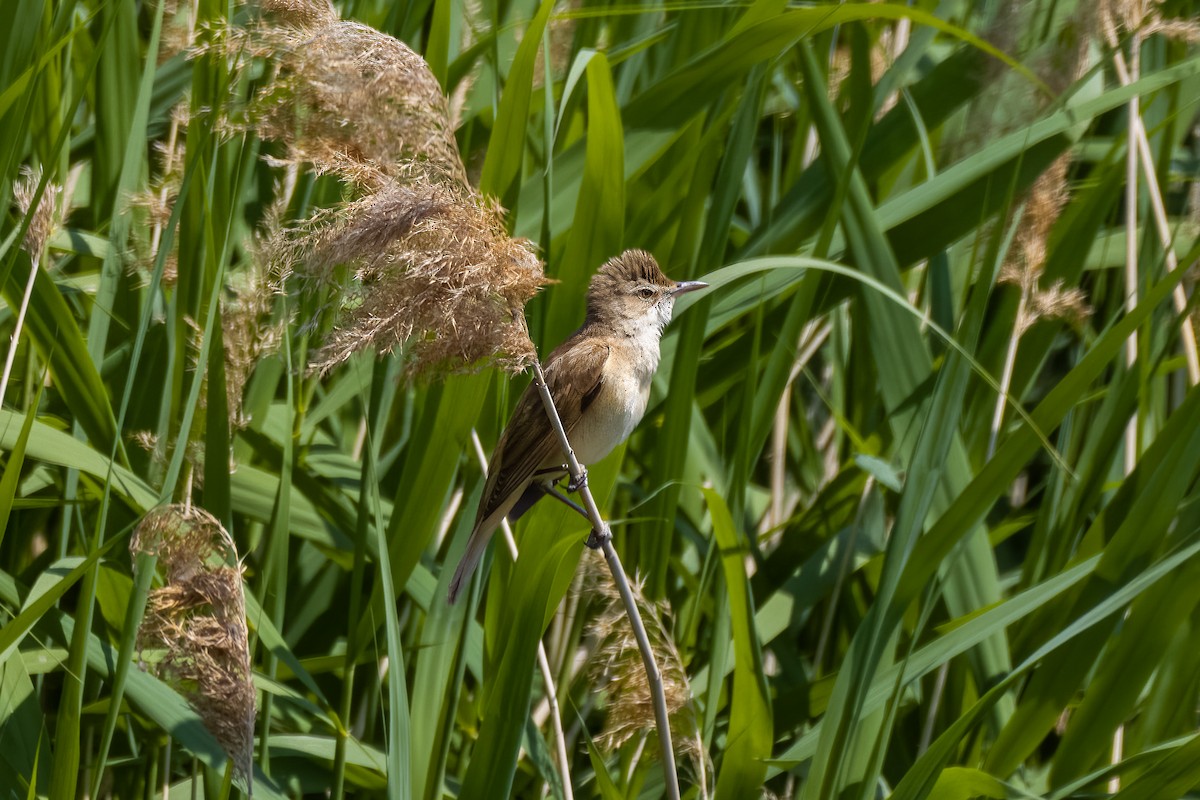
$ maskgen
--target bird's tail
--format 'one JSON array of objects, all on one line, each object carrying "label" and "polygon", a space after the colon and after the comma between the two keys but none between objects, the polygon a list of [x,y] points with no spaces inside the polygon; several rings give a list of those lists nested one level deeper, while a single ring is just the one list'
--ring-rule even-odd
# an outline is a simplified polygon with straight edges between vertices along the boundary
[{"label": "bird's tail", "polygon": [[[522,492],[514,492],[507,501],[501,504],[486,518],[478,521],[469,538],[466,550],[461,558],[450,583],[448,594],[449,603],[454,603],[464,585],[469,579],[481,560],[493,533],[507,516],[509,520],[513,521],[538,499],[544,495],[544,491],[527,485]],[[519,505],[519,510],[516,516],[512,513]]]},{"label": "bird's tail", "polygon": [[489,520],[485,520],[473,530],[469,538],[466,550],[460,560],[450,583],[448,593],[448,600],[450,604],[455,603],[460,592],[469,579],[483,557],[496,525],[486,526]]}]

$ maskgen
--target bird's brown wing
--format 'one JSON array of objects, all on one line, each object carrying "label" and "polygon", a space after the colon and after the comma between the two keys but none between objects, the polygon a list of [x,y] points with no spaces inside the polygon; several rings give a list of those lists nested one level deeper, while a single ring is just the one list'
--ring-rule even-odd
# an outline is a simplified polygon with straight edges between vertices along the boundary
[{"label": "bird's brown wing", "polygon": [[[449,585],[448,600],[453,603],[484,554],[489,540],[503,515],[528,487],[537,470],[548,462],[563,457],[558,439],[553,431],[536,387],[531,384],[522,395],[511,419],[495,449],[474,529]],[[584,411],[597,397],[602,387],[604,367],[611,351],[607,346],[589,341],[579,333],[552,352],[544,368],[547,384],[568,436],[578,423]]]},{"label": "bird's brown wing", "polygon": [[[512,417],[495,449],[489,468],[488,478],[477,515],[476,525],[494,513],[513,492],[523,491],[526,483],[546,462],[558,456],[564,459],[558,439],[552,428],[536,386],[531,383],[520,397]],[[610,353],[609,346],[596,342],[575,342],[568,340],[551,354],[544,368],[547,384],[568,437],[602,388],[604,368]]]}]

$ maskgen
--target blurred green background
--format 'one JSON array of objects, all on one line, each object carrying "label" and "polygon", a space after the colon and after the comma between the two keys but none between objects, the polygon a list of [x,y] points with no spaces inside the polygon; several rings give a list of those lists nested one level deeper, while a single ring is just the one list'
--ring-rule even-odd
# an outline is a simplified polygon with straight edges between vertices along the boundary
[{"label": "blurred green background", "polygon": [[[527,306],[533,338],[544,355],[581,321],[587,276],[626,246],[650,250],[673,279],[707,279],[715,288],[676,310],[647,416],[628,444],[590,473],[628,571],[636,575],[682,699],[675,732],[685,798],[1176,798],[1200,795],[1200,403],[1192,289],[1200,223],[1200,7],[1190,0],[1140,2],[678,3],[344,0],[337,12],[403,40],[424,56],[448,95],[467,172],[507,208],[510,230],[537,243],[554,283]],[[404,357],[362,354],[322,377],[304,368],[330,324],[329,297],[298,290],[272,295],[247,328],[237,288],[256,274],[255,238],[274,208],[286,224],[347,199],[337,179],[279,165],[280,145],[259,140],[236,120],[274,67],[220,45],[226,25],[249,25],[254,9],[211,0],[161,5],[120,0],[5,0],[0,6],[0,331],[10,360],[0,413],[0,797],[236,797],[227,756],[176,691],[132,665],[134,634],[150,580],[133,581],[128,536],[148,507],[188,500],[226,525],[242,553],[257,702],[255,796],[659,798],[663,787],[649,710],[629,707],[611,646],[603,562],[582,547],[586,524],[559,508],[539,508],[517,526],[518,562],[499,544],[467,601],[447,607],[444,588],[471,526],[482,479],[471,431],[489,451],[527,378],[489,370],[425,384],[400,380]],[[31,208],[58,186],[63,207],[39,243]],[[13,199],[23,166],[41,169],[24,206]],[[277,341],[247,345],[247,329],[274,320]],[[562,725],[550,715],[543,673],[553,676]]]}]

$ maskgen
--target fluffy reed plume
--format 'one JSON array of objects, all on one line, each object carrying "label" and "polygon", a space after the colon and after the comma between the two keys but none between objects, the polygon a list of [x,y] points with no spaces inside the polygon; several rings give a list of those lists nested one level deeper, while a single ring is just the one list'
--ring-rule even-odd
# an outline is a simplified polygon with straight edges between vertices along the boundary
[{"label": "fluffy reed plume", "polygon": [[309,164],[319,172],[331,172],[352,180],[373,182],[389,177],[407,177],[410,162],[418,162],[421,171],[463,184],[465,177],[449,117],[447,100],[423,59],[404,43],[364,25],[309,11],[293,12],[294,3],[265,2],[262,11],[281,24],[268,39],[279,47],[279,74],[260,96],[255,122],[261,135],[284,142],[290,150],[286,160]]},{"label": "fluffy reed plume", "polygon": [[[167,140],[153,143],[156,165],[145,189],[134,193],[127,198],[128,210],[140,210],[146,214],[146,225],[135,228],[137,255],[129,264],[129,269],[148,281],[153,270],[162,240],[178,198],[186,157],[186,145],[183,133],[188,123],[188,107],[186,102],[180,102],[172,108]],[[165,254],[162,284],[173,287],[178,277],[178,260],[176,247]]]},{"label": "fluffy reed plume", "polygon": [[1166,4],[1158,0],[1106,0],[1099,5],[1106,25],[1135,33],[1142,37],[1159,34],[1167,38],[1190,43],[1200,42],[1200,25],[1194,20],[1163,16],[1163,11]]},{"label": "fluffy reed plume", "polygon": [[355,283],[343,297],[342,319],[311,365],[324,372],[347,360],[354,353],[372,346],[387,353],[405,344],[408,348],[410,373],[446,373],[477,365],[493,358],[510,369],[523,369],[533,355],[521,309],[542,282],[540,263],[526,242],[511,239],[503,232],[495,205],[451,185],[439,185],[418,178],[407,185],[388,183],[378,191],[338,208],[321,212],[295,227],[278,230],[268,245],[275,259],[319,278],[330,276],[339,264],[353,264]]},{"label": "fluffy reed plume", "polygon": [[1024,298],[1017,324],[1018,332],[1023,332],[1039,320],[1053,318],[1081,324],[1090,312],[1084,293],[1077,287],[1066,287],[1061,279],[1046,288],[1040,285],[1051,230],[1068,201],[1067,182],[1068,154],[1055,161],[1034,183],[1028,194],[1023,215],[1017,231],[1013,255],[1002,268],[1000,281],[1021,287]]},{"label": "fluffy reed plume", "polygon": [[154,555],[165,584],[149,593],[146,612],[138,632],[137,645],[141,662],[183,695],[227,753],[249,789],[251,782],[255,695],[251,674],[242,580],[234,542],[218,521],[205,511],[180,505],[167,505],[149,511],[138,526],[129,545],[132,555]]},{"label": "fluffy reed plume", "polygon": [[[604,729],[596,740],[605,749],[618,749],[636,735],[654,730],[656,725],[653,697],[633,629],[617,588],[608,569],[588,570],[586,595],[599,600],[602,606],[588,624],[588,635],[595,643],[588,665],[593,685],[607,689],[607,710]],[[708,764],[683,663],[669,631],[662,622],[667,609],[665,603],[655,603],[644,596],[641,584],[635,581],[631,587],[646,625],[646,631],[659,666],[676,749],[687,754],[697,773],[696,782],[702,789],[701,797],[708,797]]]},{"label": "fluffy reed plume", "polygon": [[164,19],[161,34],[158,63],[162,64],[177,54],[188,52],[195,44],[196,32],[195,21],[191,3],[183,0],[161,0],[164,5]]},{"label": "fluffy reed plume", "polygon": [[325,372],[366,348],[388,353],[405,346],[409,375],[462,371],[495,362],[512,369],[523,369],[534,356],[524,325],[523,306],[544,282],[541,264],[529,242],[508,237],[500,208],[470,188],[452,131],[446,97],[422,58],[398,40],[357,23],[339,21],[327,3],[269,0],[262,5],[266,21],[251,36],[275,54],[279,69],[250,111],[251,123],[262,137],[282,141],[286,152],[277,162],[308,165],[318,173],[336,175],[348,185],[353,199],[289,226],[275,225],[264,238],[266,252],[275,270],[324,283],[335,281],[343,266],[352,270],[355,285],[343,294],[337,322],[326,346],[316,352],[311,366]]},{"label": "fluffy reed plume", "polygon": [[[1080,325],[1090,313],[1085,294],[1078,287],[1067,287],[1061,279],[1043,287],[1042,277],[1052,230],[1069,200],[1068,173],[1072,158],[1069,152],[1059,157],[1045,170],[1028,190],[1013,247],[999,277],[1000,281],[1018,286],[1022,293],[1015,333],[1018,337],[1041,319],[1058,319]],[[1036,56],[1032,61],[1040,78],[1058,96],[1086,73],[1089,65],[1091,48],[1099,20],[1095,9],[1085,4],[1078,8],[1056,41],[1057,46]],[[1049,103],[1049,98],[1038,95],[1036,107],[1039,111]]]},{"label": "fluffy reed plume", "polygon": [[48,240],[53,230],[61,224],[62,205],[59,201],[62,188],[48,181],[35,209],[34,200],[42,175],[40,168],[22,168],[21,178],[16,181],[13,187],[13,198],[16,209],[22,217],[29,217],[29,223],[21,246],[30,256],[31,266],[17,313],[0,377],[0,406],[4,400],[15,361],[16,354],[31,296]]},{"label": "fluffy reed plume", "polygon": [[[40,262],[45,246],[54,230],[61,222],[61,209],[59,201],[62,188],[52,182],[47,182],[38,206],[34,212],[22,243],[22,247],[30,256],[35,266]],[[40,168],[21,167],[21,177],[13,185],[13,201],[17,211],[22,216],[28,215],[32,206],[37,187],[43,175]]]},{"label": "fluffy reed plume", "polygon": [[276,351],[282,342],[284,329],[290,319],[284,314],[278,313],[276,300],[283,292],[282,277],[258,264],[252,263],[231,278],[229,297],[222,298],[222,338],[226,362],[226,397],[231,428],[242,428],[250,422],[241,410],[245,386],[254,368],[265,356]]},{"label": "fluffy reed plume", "polygon": [[[546,40],[548,47],[539,48],[536,54],[533,72],[533,86],[535,90],[544,87],[546,79],[546,64],[549,63],[552,81],[554,75],[562,75],[569,69],[573,55],[572,49],[575,32],[578,26],[578,19],[569,13],[578,11],[582,4],[579,0],[567,0],[556,4],[555,12],[546,23]],[[605,49],[610,46],[608,29],[606,28],[601,31],[597,49]],[[468,41],[468,45],[474,42]]]}]

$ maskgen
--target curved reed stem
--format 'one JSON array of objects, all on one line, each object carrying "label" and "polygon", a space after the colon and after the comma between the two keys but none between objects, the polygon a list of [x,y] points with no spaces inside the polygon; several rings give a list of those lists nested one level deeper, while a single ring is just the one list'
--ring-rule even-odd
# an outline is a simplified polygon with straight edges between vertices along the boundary
[{"label": "curved reed stem", "polygon": [[611,540],[611,530],[602,516],[585,480],[583,468],[572,449],[544,377],[540,364],[535,360],[533,364],[534,381],[552,426],[567,457],[568,466],[573,483],[578,484],[586,515],[593,527],[593,535],[603,552],[625,607],[646,669],[648,682],[654,702],[657,730],[662,754],[666,796],[672,800],[679,800],[680,792],[662,678],[626,574]]}]

